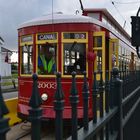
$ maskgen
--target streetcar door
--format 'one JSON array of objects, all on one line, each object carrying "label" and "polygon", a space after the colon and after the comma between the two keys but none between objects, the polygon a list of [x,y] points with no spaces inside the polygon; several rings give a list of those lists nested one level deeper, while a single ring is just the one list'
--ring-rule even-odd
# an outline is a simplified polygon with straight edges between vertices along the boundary
[{"label": "streetcar door", "polygon": [[105,32],[103,31],[99,32],[94,32],[93,35],[93,50],[96,54],[96,58],[94,64],[94,71],[97,72],[97,80],[100,80],[100,71],[104,72],[103,73],[103,80],[105,80]]},{"label": "streetcar door", "polygon": [[118,57],[119,43],[118,45],[119,41],[118,39],[110,39],[109,42],[109,71],[111,71],[113,67],[118,67]]}]

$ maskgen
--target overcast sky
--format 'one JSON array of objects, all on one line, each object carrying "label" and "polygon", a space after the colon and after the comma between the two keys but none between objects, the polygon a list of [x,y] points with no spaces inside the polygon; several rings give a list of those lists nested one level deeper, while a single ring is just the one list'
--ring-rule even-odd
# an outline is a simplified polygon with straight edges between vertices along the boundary
[{"label": "overcast sky", "polygon": [[[20,24],[28,20],[47,14],[60,11],[67,14],[75,14],[76,9],[77,10],[81,11],[80,9],[80,5],[79,0],[29,0],[0,0],[0,35],[5,41],[4,47],[5,47],[11,50],[17,50],[17,29]],[[133,15],[136,15],[138,9],[140,5],[140,0],[114,0],[114,6],[111,1],[112,0],[82,0],[84,8],[106,8],[121,25],[122,26],[123,26],[126,19],[126,24],[125,28],[128,33],[130,34],[131,28],[130,21],[131,23],[131,18],[129,18]]]}]

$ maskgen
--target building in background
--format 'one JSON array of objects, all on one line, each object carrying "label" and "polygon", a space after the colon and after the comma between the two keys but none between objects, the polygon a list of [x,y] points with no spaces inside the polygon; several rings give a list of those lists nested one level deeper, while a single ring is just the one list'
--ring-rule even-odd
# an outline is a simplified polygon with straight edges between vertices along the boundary
[{"label": "building in background", "polygon": [[16,51],[12,51],[11,62],[11,73],[14,74],[18,74],[18,52]]},{"label": "building in background", "polygon": [[10,50],[3,47],[4,41],[1,36],[0,38],[0,75],[3,76],[11,76],[11,59],[12,51],[10,51]]}]

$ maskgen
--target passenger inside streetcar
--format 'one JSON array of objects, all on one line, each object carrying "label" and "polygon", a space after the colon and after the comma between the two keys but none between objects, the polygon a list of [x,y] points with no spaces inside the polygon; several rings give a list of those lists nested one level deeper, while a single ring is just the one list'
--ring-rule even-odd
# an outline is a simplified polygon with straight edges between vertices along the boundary
[{"label": "passenger inside streetcar", "polygon": [[74,64],[75,70],[78,71],[82,72],[86,70],[86,65],[85,58],[83,54],[79,54],[79,57]]}]

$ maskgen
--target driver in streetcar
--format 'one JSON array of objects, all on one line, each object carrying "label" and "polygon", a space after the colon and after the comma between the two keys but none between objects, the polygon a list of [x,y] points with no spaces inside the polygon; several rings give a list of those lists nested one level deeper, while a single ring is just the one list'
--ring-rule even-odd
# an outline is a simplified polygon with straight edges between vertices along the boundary
[{"label": "driver in streetcar", "polygon": [[47,46],[41,46],[40,50],[40,54],[38,58],[38,74],[54,74],[54,72],[56,72],[55,56],[55,49],[53,47]]}]

